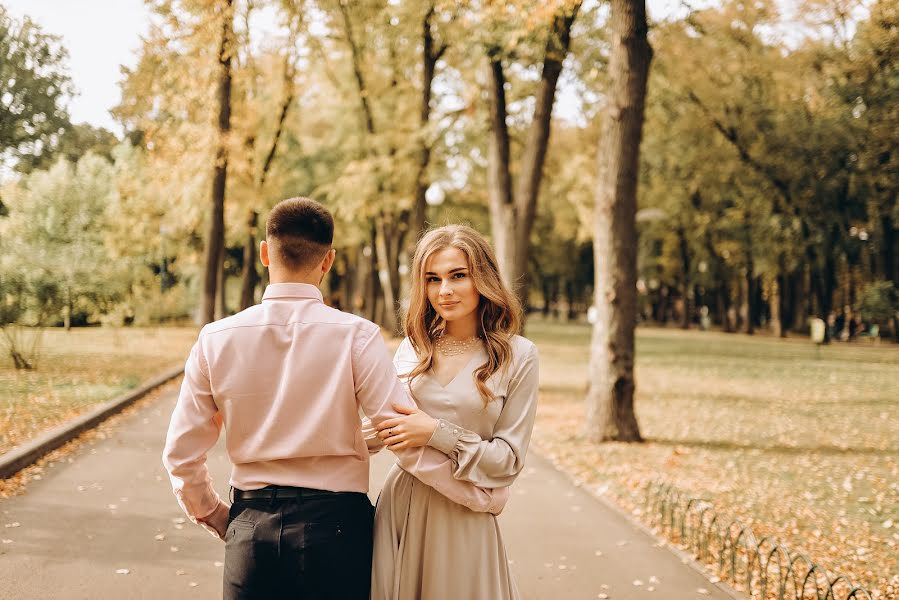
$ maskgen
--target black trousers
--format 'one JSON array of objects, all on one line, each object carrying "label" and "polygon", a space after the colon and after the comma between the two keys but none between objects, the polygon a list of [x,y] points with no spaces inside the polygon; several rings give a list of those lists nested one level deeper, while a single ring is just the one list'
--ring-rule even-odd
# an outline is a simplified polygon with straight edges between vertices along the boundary
[{"label": "black trousers", "polygon": [[370,589],[374,509],[366,494],[317,492],[304,495],[301,491],[296,497],[240,500],[236,495],[231,508],[226,536],[223,593],[224,600],[295,600],[368,600]]}]

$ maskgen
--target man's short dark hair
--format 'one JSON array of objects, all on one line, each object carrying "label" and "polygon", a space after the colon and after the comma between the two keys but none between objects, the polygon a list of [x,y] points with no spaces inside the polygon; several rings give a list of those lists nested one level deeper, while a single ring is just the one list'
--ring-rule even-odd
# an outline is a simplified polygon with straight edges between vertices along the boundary
[{"label": "man's short dark hair", "polygon": [[266,236],[270,245],[287,268],[294,271],[310,268],[316,263],[322,260],[331,247],[333,239],[334,224],[332,215],[320,202],[304,197],[297,197],[280,201],[270,212],[267,223]]}]

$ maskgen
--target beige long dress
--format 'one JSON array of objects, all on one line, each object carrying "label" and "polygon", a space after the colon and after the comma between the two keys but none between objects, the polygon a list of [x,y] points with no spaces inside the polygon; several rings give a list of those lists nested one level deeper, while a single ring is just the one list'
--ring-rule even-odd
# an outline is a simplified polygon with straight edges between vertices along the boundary
[{"label": "beige long dress", "polygon": [[[499,527],[495,515],[475,512],[450,500],[395,465],[390,472],[376,505],[371,600],[516,600],[520,597],[510,571]],[[487,383],[496,398],[485,407],[476,387],[474,373],[488,358],[483,348],[477,351],[464,368],[444,387],[430,372],[415,379],[412,388],[421,409],[438,420],[438,428],[428,444],[452,458],[455,478],[484,487],[495,488],[511,485],[522,469],[535,418],[538,388],[538,359],[535,345],[521,336],[513,338],[513,359],[508,369],[495,374]],[[397,350],[394,361],[398,373],[407,374],[418,362],[410,342],[406,338]]]}]

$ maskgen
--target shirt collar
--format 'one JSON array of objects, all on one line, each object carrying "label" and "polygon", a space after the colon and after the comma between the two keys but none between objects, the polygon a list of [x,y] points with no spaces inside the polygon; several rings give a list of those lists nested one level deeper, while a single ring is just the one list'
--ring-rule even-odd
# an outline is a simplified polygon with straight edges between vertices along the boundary
[{"label": "shirt collar", "polygon": [[311,284],[297,283],[276,283],[267,285],[262,300],[287,299],[314,299],[319,301],[323,301],[323,296],[319,288]]}]

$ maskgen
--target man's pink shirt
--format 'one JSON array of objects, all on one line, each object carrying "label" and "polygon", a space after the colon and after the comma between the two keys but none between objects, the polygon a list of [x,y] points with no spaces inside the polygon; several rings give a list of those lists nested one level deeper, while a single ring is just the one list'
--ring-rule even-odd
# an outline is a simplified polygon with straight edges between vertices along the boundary
[{"label": "man's pink shirt", "polygon": [[[324,305],[318,287],[299,283],[278,283],[267,286],[261,304],[203,327],[187,361],[182,386],[170,423],[163,458],[176,495],[184,511],[195,521],[211,514],[220,504],[206,466],[206,454],[217,442],[223,424],[226,430],[226,448],[233,467],[230,484],[237,489],[248,490],[274,485],[305,487],[334,491],[368,492],[369,452],[362,432],[359,409],[375,424],[398,415],[391,405],[414,406],[397,375],[377,324]],[[499,513],[508,497],[508,489],[489,490],[453,478],[451,459],[431,447],[396,452],[400,466],[450,499],[476,511]]]}]

